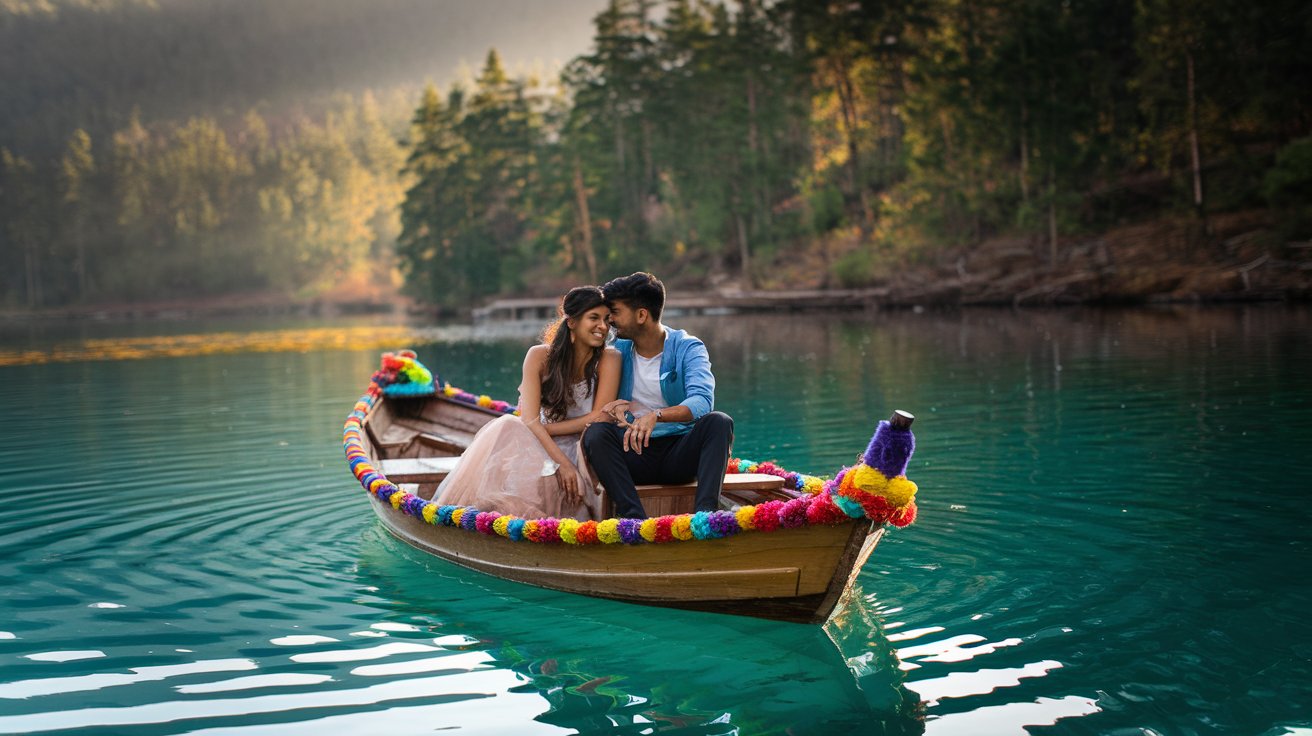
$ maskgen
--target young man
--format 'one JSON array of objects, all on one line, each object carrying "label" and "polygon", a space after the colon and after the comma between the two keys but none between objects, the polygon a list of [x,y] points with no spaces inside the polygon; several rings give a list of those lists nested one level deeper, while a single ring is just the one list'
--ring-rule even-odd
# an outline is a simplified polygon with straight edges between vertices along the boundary
[{"label": "young man", "polygon": [[707,351],[702,341],[684,331],[665,328],[660,322],[666,294],[662,283],[649,273],[640,272],[608,282],[603,289],[617,336],[615,346],[622,359],[618,400],[605,408],[617,418],[617,424],[593,423],[583,434],[583,448],[596,475],[612,498],[617,517],[646,518],[634,484],[675,484],[697,479],[696,511],[716,511],[733,437],[733,421],[728,415],[713,410],[715,381]]}]

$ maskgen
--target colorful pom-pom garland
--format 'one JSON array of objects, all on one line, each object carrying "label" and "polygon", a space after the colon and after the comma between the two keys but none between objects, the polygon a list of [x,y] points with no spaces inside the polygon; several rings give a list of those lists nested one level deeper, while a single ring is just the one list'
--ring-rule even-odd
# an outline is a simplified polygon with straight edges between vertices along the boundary
[{"label": "colorful pom-pom garland", "polygon": [[[662,516],[643,519],[611,519],[581,522],[574,519],[525,519],[470,507],[439,505],[402,490],[371,465],[363,443],[363,420],[381,395],[395,395],[386,390],[409,365],[428,373],[409,350],[383,356],[383,369],[376,373],[367,392],[356,403],[344,424],[343,443],[348,466],[366,491],[399,512],[427,522],[516,541],[576,545],[653,544],[721,538],[744,532],[770,532],[813,525],[834,525],[862,518],[903,528],[916,520],[916,484],[905,477],[906,464],[915,445],[910,431],[894,429],[887,421],[881,422],[859,464],[843,468],[830,480],[788,471],[770,462],[759,463],[738,458],[729,460],[727,473],[763,473],[783,478],[785,488],[806,494],[787,500],[771,500],[737,509]],[[504,413],[518,413],[512,404],[466,393],[445,383],[443,396]],[[400,385],[419,383],[411,378]]]},{"label": "colorful pom-pom garland", "polygon": [[380,387],[384,395],[392,397],[415,396],[432,396],[435,392],[434,375],[417,360],[416,354],[410,350],[402,350],[395,353],[383,353],[380,370],[373,375],[373,382]]}]

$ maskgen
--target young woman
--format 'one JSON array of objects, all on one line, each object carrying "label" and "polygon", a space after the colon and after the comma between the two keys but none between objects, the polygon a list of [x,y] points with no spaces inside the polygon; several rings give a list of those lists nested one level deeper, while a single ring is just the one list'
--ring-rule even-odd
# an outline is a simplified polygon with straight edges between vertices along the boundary
[{"label": "young woman", "polygon": [[609,312],[601,289],[592,285],[571,289],[562,300],[561,317],[546,328],[542,343],[529,349],[524,359],[518,417],[504,415],[480,429],[454,471],[442,483],[434,496],[439,504],[465,505],[530,519],[546,517],[600,518],[601,496],[579,449],[580,434],[592,423],[615,421],[600,409],[616,398],[620,376],[620,355],[605,344],[609,328]]}]

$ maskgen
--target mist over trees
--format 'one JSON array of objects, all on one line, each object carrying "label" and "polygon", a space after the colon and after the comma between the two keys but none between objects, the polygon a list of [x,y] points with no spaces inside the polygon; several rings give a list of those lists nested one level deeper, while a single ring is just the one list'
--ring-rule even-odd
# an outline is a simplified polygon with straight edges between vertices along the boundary
[{"label": "mist over trees", "polygon": [[745,287],[844,286],[875,283],[890,264],[929,257],[940,245],[970,245],[1000,234],[1024,234],[1055,264],[1063,238],[1153,216],[1191,217],[1203,239],[1216,212],[1274,207],[1285,238],[1312,236],[1312,54],[1312,7],[1289,0],[1237,5],[1216,0],[1041,0],[777,1],[611,0],[595,18],[592,50],[570,61],[558,79],[513,77],[493,50],[473,80],[403,100],[357,94],[294,116],[271,116],[259,108],[152,123],[143,113],[110,127],[72,126],[49,155],[6,145],[0,169],[0,251],[12,266],[0,284],[0,302],[33,307],[174,294],[227,293],[266,289],[300,295],[397,287],[427,301],[463,307],[489,295],[549,289],[647,267],[694,285],[733,279]]},{"label": "mist over trees", "polygon": [[[415,118],[419,138],[407,170],[420,181],[407,195],[400,257],[413,293],[456,301],[522,287],[562,268],[588,279],[658,263],[666,274],[697,278],[716,272],[736,275],[744,285],[789,287],[790,261],[807,257],[824,259],[822,285],[869,283],[881,259],[910,259],[939,243],[975,243],[1001,232],[1030,232],[1058,260],[1060,236],[1161,212],[1192,212],[1205,232],[1207,212],[1264,204],[1293,187],[1306,191],[1312,172],[1294,163],[1312,125],[1312,98],[1304,88],[1312,60],[1300,47],[1312,36],[1312,12],[1305,4],[1097,0],[994,2],[971,0],[817,3],[804,0],[664,3],[659,14],[650,0],[614,0],[596,19],[595,47],[566,68],[559,99],[524,99],[523,86],[506,80],[492,55],[475,90],[453,90],[446,101],[429,89]],[[855,244],[833,259],[825,241],[838,235]],[[515,136],[492,135],[500,121],[515,121]],[[516,161],[523,176],[502,176],[506,161]],[[1308,227],[1305,211],[1290,220],[1292,229]]]}]

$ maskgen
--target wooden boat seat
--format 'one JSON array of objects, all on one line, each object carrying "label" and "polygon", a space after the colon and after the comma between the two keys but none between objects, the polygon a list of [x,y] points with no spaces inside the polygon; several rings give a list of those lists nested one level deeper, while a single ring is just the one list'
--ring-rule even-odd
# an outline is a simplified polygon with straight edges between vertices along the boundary
[{"label": "wooden boat seat", "polygon": [[[677,485],[640,485],[636,488],[644,509],[649,516],[657,516],[690,513],[695,511],[695,495],[697,487],[695,481]],[[762,496],[775,497],[783,490],[783,478],[767,474],[726,474],[722,490],[722,499],[742,504],[746,499]],[[607,495],[603,508],[603,519],[614,516],[613,505]]]},{"label": "wooden boat seat", "polygon": [[418,454],[421,448],[445,453],[458,454],[466,450],[473,437],[459,433],[441,434],[403,422],[398,421],[387,426],[383,431],[376,433],[370,429],[369,434],[371,441],[383,456],[391,457],[412,456]]},{"label": "wooden boat seat", "polygon": [[385,476],[395,484],[412,483],[440,483],[448,474],[454,470],[460,457],[446,457],[404,458],[382,460],[379,468]]}]

